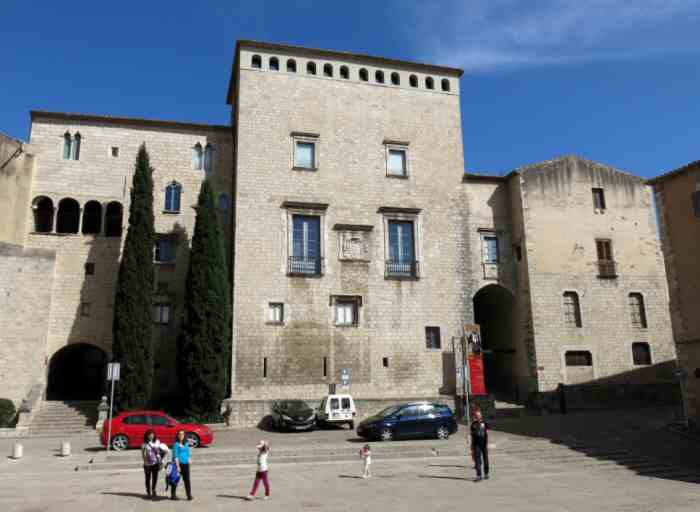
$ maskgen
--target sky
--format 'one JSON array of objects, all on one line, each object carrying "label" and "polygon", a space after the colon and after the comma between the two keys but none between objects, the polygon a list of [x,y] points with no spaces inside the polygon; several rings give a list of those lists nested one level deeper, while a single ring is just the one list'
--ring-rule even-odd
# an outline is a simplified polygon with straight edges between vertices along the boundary
[{"label": "sky", "polygon": [[2,0],[0,19],[0,132],[26,140],[29,135],[29,111],[35,109],[223,124],[230,122],[226,96],[236,39],[250,39],[367,54],[464,68],[461,86],[461,100],[466,171],[500,175],[520,166],[572,153],[650,178],[700,158],[700,0],[299,0],[295,1],[177,0],[122,0],[118,2],[26,0]]}]

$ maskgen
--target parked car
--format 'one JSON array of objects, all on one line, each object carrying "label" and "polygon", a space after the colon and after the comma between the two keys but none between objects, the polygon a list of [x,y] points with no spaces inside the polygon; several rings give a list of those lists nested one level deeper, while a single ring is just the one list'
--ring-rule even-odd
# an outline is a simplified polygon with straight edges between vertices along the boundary
[{"label": "parked car", "polygon": [[418,403],[403,404],[389,407],[374,415],[364,420],[358,425],[357,434],[362,438],[389,441],[399,438],[434,437],[441,439],[447,439],[459,429],[453,411],[447,406],[439,403],[417,402]]},{"label": "parked car", "polygon": [[320,426],[325,426],[333,424],[338,424],[340,425],[347,424],[352,431],[354,428],[354,421],[356,414],[356,409],[352,396],[347,394],[332,394],[322,399],[319,405],[317,415],[317,421]]},{"label": "parked car", "polygon": [[316,418],[315,411],[305,401],[299,400],[281,400],[273,403],[272,408],[272,422],[277,430],[310,430],[314,428],[316,424]]},{"label": "parked car", "polygon": [[[210,428],[205,425],[186,423],[181,423],[161,411],[152,411],[140,410],[124,412],[112,418],[111,439],[111,446],[116,450],[121,450],[131,447],[140,447],[143,442],[145,432],[151,429],[155,431],[157,438],[168,445],[174,444],[178,430],[184,430],[187,440],[192,447],[205,446],[214,442],[214,435]],[[105,420],[100,437],[102,445],[107,446],[109,431],[109,420]]]}]

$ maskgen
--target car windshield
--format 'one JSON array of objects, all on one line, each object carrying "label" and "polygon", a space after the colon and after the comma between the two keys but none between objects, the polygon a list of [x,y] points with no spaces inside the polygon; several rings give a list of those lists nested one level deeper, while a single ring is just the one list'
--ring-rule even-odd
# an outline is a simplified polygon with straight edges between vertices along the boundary
[{"label": "car windshield", "polygon": [[392,416],[396,414],[401,408],[401,406],[392,406],[383,410],[376,415],[379,416],[385,417],[389,416]]},{"label": "car windshield", "polygon": [[298,400],[291,400],[287,401],[280,402],[279,406],[281,410],[291,413],[297,413],[309,411],[310,407],[304,401]]}]

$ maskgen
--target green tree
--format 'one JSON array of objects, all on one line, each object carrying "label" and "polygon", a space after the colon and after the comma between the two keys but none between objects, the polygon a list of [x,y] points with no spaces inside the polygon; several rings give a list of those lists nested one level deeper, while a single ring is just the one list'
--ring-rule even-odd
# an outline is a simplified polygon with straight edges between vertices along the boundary
[{"label": "green tree", "polygon": [[145,408],[150,400],[153,376],[152,315],[152,300],[154,275],[153,258],[154,235],[153,194],[152,170],[146,148],[143,143],[138,151],[130,196],[128,226],[119,269],[114,308],[113,333],[113,348],[114,360],[121,363],[121,371],[120,380],[114,389],[120,409]]},{"label": "green tree", "polygon": [[228,395],[228,375],[231,335],[231,302],[228,267],[224,253],[224,245],[211,185],[205,180],[201,188],[196,209],[196,220],[186,281],[184,317],[179,339],[179,365],[185,400],[185,411],[191,415],[218,414],[222,400]]}]

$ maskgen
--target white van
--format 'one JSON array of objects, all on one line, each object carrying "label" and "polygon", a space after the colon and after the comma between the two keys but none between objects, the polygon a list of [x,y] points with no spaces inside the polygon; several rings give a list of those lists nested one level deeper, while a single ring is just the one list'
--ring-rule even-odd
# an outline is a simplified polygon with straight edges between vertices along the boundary
[{"label": "white van", "polygon": [[345,394],[332,394],[322,399],[318,407],[317,414],[317,424],[321,427],[332,424],[347,424],[351,430],[354,430],[354,419],[356,415],[356,410],[353,398],[349,395]]}]

